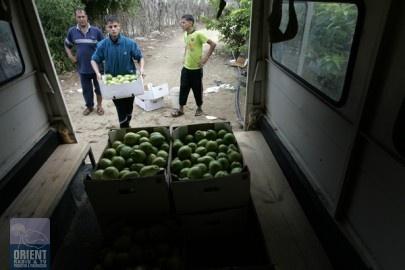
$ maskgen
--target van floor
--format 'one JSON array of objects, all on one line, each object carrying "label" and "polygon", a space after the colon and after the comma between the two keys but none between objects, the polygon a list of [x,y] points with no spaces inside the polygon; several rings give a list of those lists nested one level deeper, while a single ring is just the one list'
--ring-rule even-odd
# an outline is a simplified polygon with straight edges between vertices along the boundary
[{"label": "van floor", "polygon": [[[327,270],[333,269],[321,245],[291,189],[263,136],[259,131],[234,132],[240,148],[251,173],[251,190],[252,204],[250,208],[247,233],[242,236],[204,241],[188,241],[184,251],[179,252],[182,256],[186,253],[188,258],[184,259],[187,269],[295,269]],[[91,166],[86,165],[72,183],[69,191],[78,210],[73,218],[68,233],[64,235],[64,239],[53,259],[53,269],[93,269],[100,257],[104,239],[101,230],[97,224],[97,219],[87,198],[82,180],[91,170]],[[59,216],[54,222],[64,218]]]}]

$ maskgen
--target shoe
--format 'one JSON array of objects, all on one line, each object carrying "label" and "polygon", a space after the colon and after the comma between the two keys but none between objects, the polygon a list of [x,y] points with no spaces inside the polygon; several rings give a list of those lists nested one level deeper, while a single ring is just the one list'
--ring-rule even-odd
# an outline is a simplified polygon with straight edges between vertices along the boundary
[{"label": "shoe", "polygon": [[101,107],[97,107],[97,114],[101,116],[102,115],[104,115],[104,111],[102,107],[100,106]]},{"label": "shoe", "polygon": [[83,115],[87,116],[88,115],[93,111],[93,108],[88,108],[88,107],[83,111]]},{"label": "shoe", "polygon": [[195,111],[195,116],[201,116],[203,113],[202,109],[197,108],[196,113]]},{"label": "shoe", "polygon": [[172,117],[178,117],[185,114],[183,113],[185,112],[183,112],[179,110],[176,110],[171,113]]}]

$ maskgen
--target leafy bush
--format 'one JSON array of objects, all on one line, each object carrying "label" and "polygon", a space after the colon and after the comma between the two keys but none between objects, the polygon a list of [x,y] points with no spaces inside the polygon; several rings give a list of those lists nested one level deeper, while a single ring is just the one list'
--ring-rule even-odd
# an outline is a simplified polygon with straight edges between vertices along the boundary
[{"label": "leafy bush", "polygon": [[72,70],[74,67],[66,55],[64,47],[64,41],[66,37],[68,28],[75,24],[75,17],[74,12],[76,8],[83,6],[80,0],[36,0],[36,4],[38,11],[47,40],[50,49],[51,55],[57,71],[59,73],[63,71]]},{"label": "leafy bush", "polygon": [[[247,43],[249,36],[250,22],[251,4],[251,0],[238,0],[238,7],[233,7],[228,4],[219,20],[213,19],[212,20],[205,18],[204,20],[207,25],[207,29],[217,30],[220,32],[221,36],[220,40],[226,44],[226,49],[236,54],[243,53],[247,52]],[[218,1],[211,1],[212,7],[217,8],[218,6]]]},{"label": "leafy bush", "polygon": [[[334,100],[338,101],[341,96],[345,80],[346,72],[352,44],[358,13],[355,4],[345,3],[324,3],[318,2],[310,3],[300,2],[295,5],[299,27],[297,35],[291,40],[272,44],[272,57]],[[287,16],[284,16],[280,29],[285,30],[287,22]],[[288,14],[288,3],[283,4],[283,14]]]},{"label": "leafy bush", "polygon": [[122,12],[127,12],[128,14],[135,15],[136,11],[140,8],[141,5],[140,0],[99,0],[95,1],[89,0],[83,0],[84,3],[86,3],[86,10],[89,17],[92,21],[96,21],[100,25],[104,25],[104,20],[106,15],[109,14],[119,15]]},{"label": "leafy bush", "polygon": [[[345,78],[347,65],[351,49],[354,32],[357,19],[357,10],[354,5],[342,4],[327,4],[322,5],[315,5],[311,28],[310,43],[310,49],[307,53],[307,62],[308,70],[317,75],[317,79],[325,90],[327,90],[329,95],[336,99],[339,98],[341,90]],[[310,70],[314,65],[316,70]]]}]

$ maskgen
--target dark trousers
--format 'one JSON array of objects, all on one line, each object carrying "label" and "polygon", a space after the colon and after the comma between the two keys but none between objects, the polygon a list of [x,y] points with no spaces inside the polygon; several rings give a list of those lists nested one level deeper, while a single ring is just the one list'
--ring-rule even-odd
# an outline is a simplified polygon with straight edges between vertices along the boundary
[{"label": "dark trousers", "polygon": [[94,101],[93,86],[94,84],[94,91],[97,95],[101,95],[99,84],[97,80],[96,74],[79,74],[82,88],[82,92],[86,105],[86,107],[91,108],[95,107],[94,106]]},{"label": "dark trousers", "polygon": [[197,106],[201,106],[203,103],[203,86],[202,82],[203,74],[203,69],[194,70],[190,70],[184,67],[183,66],[181,73],[180,85],[179,104],[182,106],[186,105],[190,90],[192,88],[195,99]]},{"label": "dark trousers", "polygon": [[120,126],[120,128],[126,128],[130,127],[129,124],[131,120],[132,116],[133,109],[134,97],[130,97],[126,98],[118,99],[113,99],[117,112],[119,120]]}]

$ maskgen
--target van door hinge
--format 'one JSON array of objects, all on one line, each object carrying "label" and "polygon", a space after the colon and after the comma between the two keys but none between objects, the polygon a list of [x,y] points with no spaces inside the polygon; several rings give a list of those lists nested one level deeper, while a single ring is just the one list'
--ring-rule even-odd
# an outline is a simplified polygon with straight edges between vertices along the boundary
[{"label": "van door hinge", "polygon": [[265,68],[264,61],[262,60],[257,60],[256,64],[255,69],[253,80],[254,81],[256,82],[261,81],[264,79],[264,66]]},{"label": "van door hinge", "polygon": [[39,80],[40,89],[46,93],[48,93],[55,94],[55,93],[51,84],[47,76],[44,72],[39,72],[38,80]]}]

